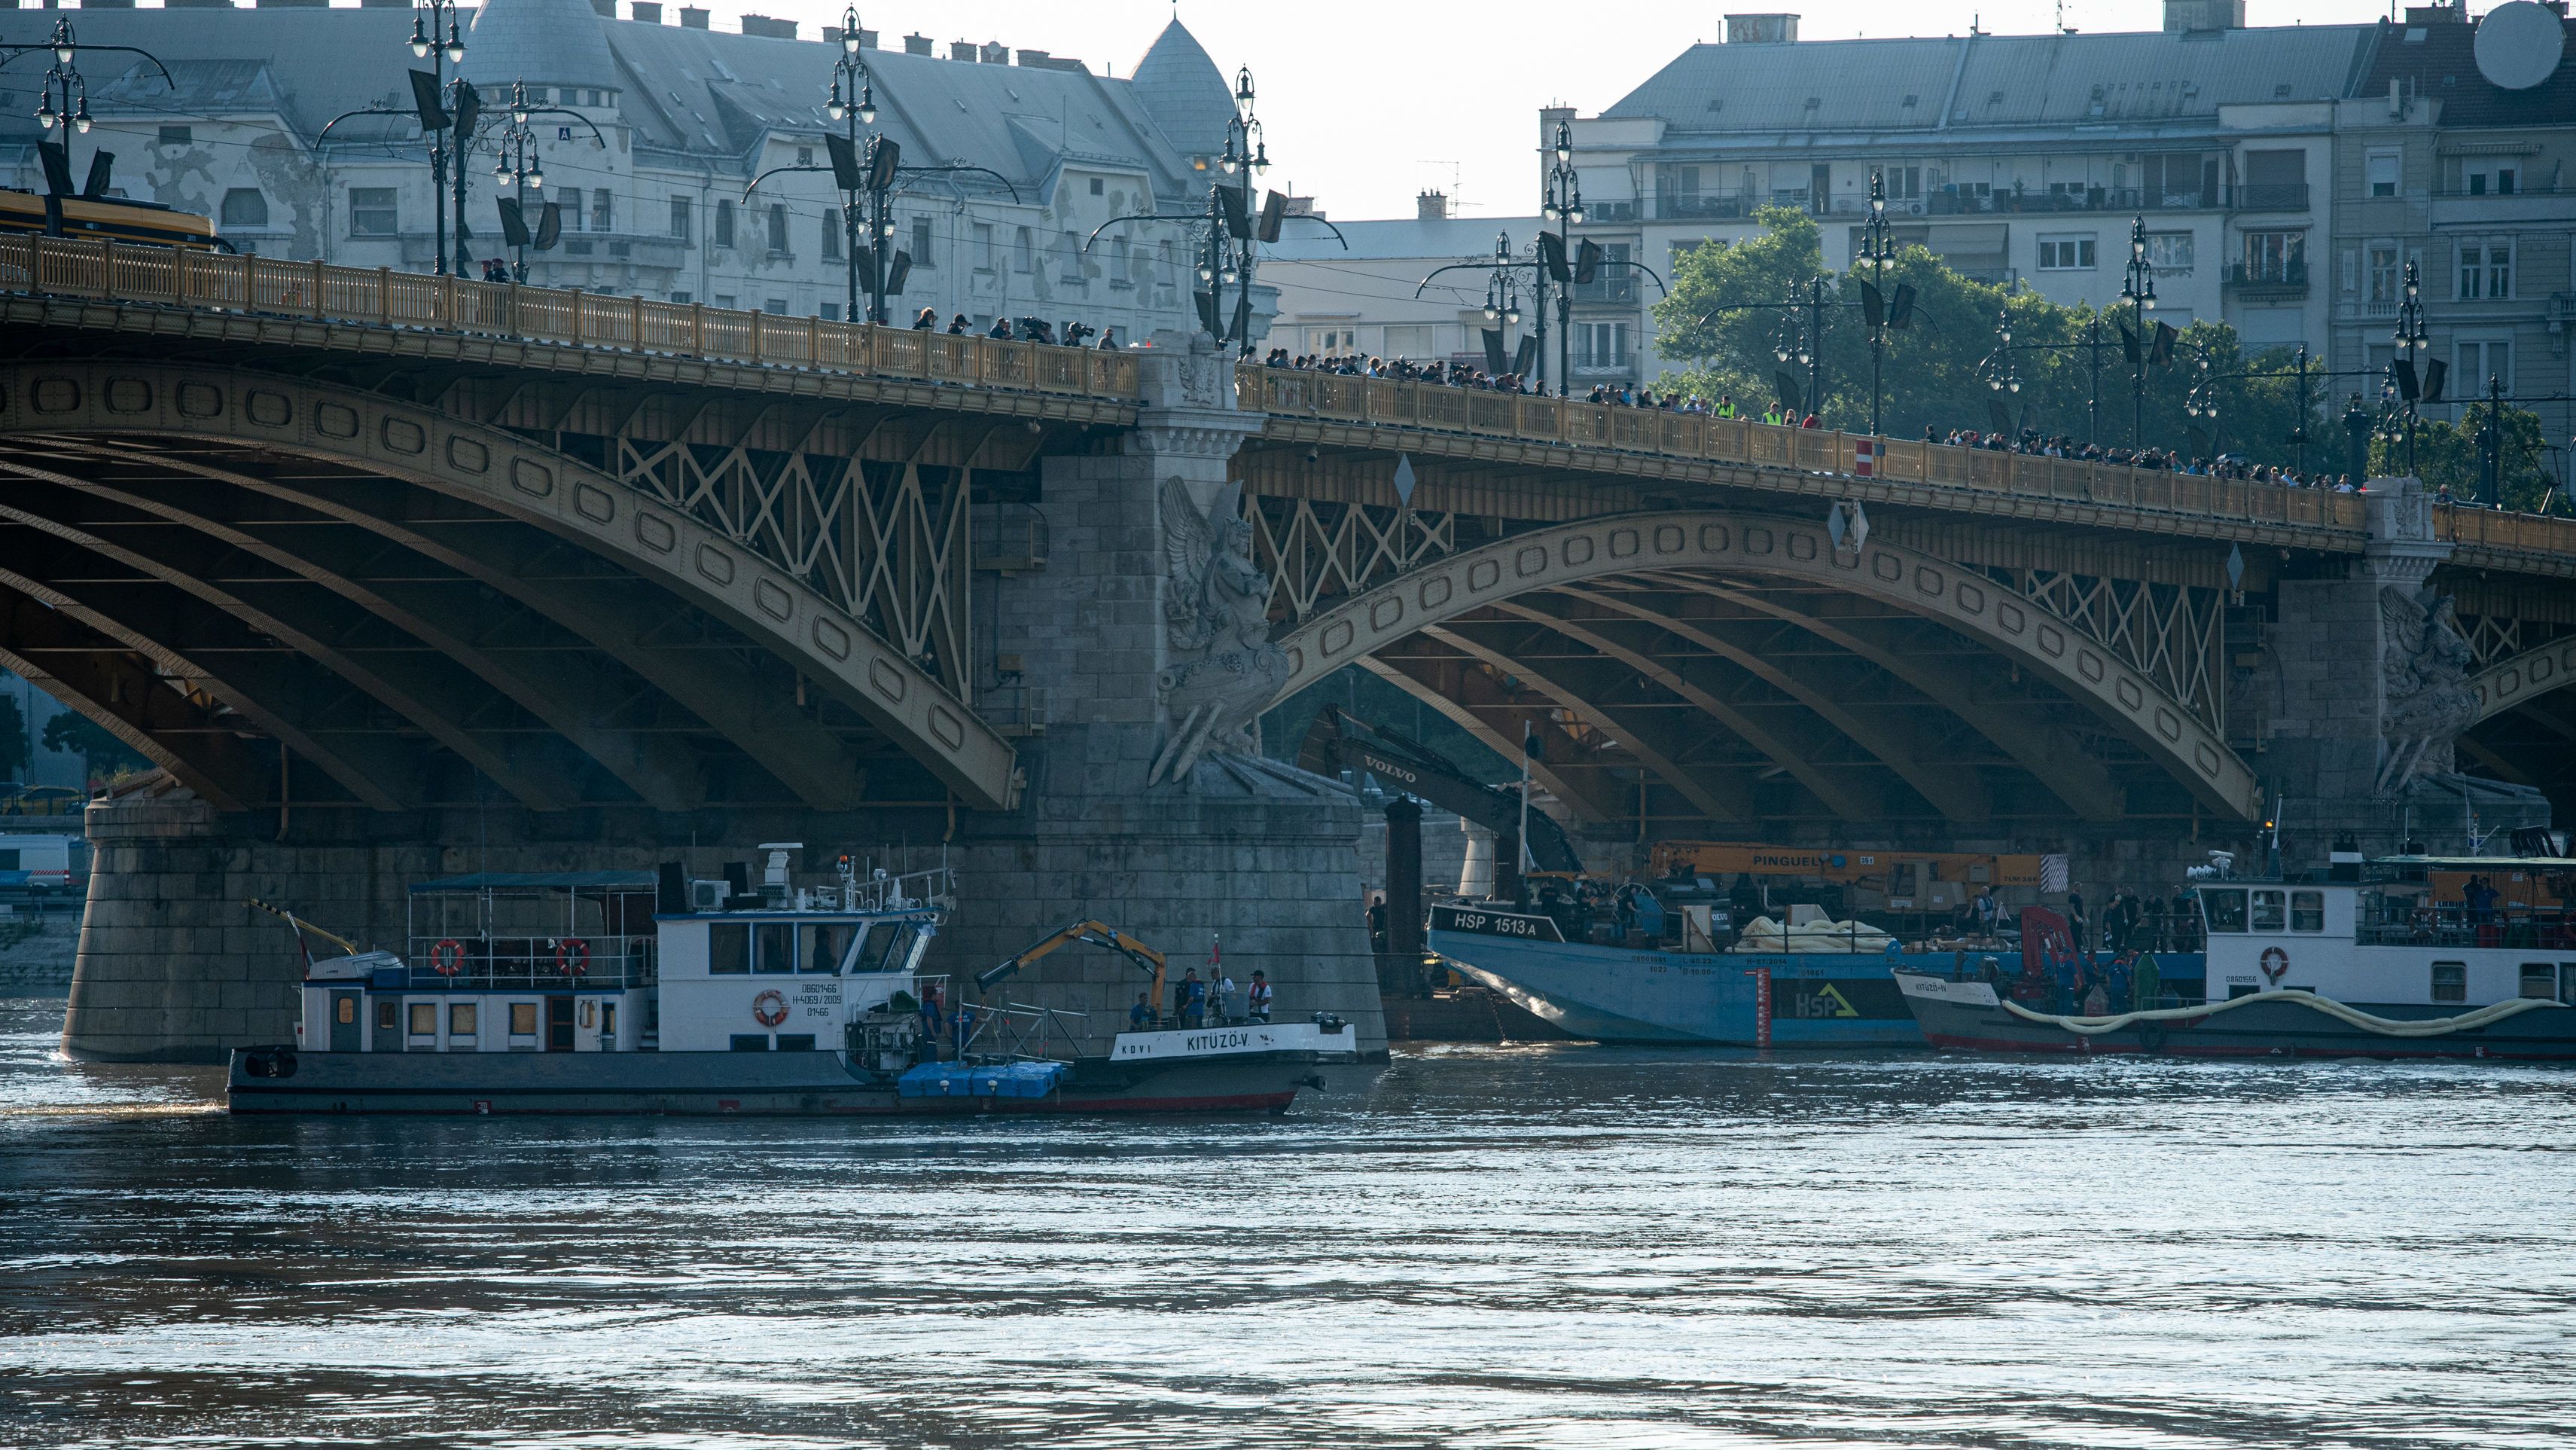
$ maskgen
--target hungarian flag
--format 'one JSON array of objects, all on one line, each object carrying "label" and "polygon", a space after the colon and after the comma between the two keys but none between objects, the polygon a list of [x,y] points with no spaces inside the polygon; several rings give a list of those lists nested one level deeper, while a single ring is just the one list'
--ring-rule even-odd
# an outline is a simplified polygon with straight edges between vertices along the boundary
[{"label": "hungarian flag", "polygon": [[1879,455],[1880,443],[1874,438],[1854,439],[1854,454],[1853,473],[1859,477],[1873,477],[1875,464]]}]

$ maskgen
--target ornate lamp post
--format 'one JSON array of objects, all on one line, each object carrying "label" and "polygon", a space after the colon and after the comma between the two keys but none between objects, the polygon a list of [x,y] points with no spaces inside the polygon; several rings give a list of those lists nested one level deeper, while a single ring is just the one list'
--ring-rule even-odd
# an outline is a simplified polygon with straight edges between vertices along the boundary
[{"label": "ornate lamp post", "polygon": [[[1881,171],[1873,169],[1870,176],[1869,213],[1865,220],[1855,267],[1867,274],[1867,284],[1883,295],[1884,285],[1895,265],[1896,251],[1885,215],[1886,202]],[[1883,356],[1890,319],[1882,299],[1880,314],[1869,326],[1872,366],[1871,435],[1882,436],[1882,380]]]},{"label": "ornate lamp post", "polygon": [[[43,45],[0,47],[0,66],[27,54],[46,52],[52,60],[39,86],[39,106],[34,115],[49,141],[57,127],[62,133],[61,147],[67,171],[70,160],[69,136],[88,133],[94,124],[86,100],[86,84],[76,62],[82,51],[118,52],[141,56],[158,70],[165,85],[173,84],[164,64],[152,53],[132,46],[88,46],[77,41],[69,17],[58,18],[52,35]],[[59,234],[57,218],[49,222],[49,234]]]},{"label": "ornate lamp post", "polygon": [[[524,82],[513,82],[508,124],[495,139],[498,160],[494,172],[496,186],[514,187],[521,215],[525,215],[530,190],[543,188],[544,180],[535,135],[529,124],[531,113],[526,101]],[[524,241],[516,246],[513,262],[513,281],[523,284],[527,281],[527,246]]]},{"label": "ornate lamp post", "polygon": [[2394,348],[2391,365],[2392,374],[2402,366],[2416,382],[2399,390],[2404,404],[2404,436],[2409,476],[2418,476],[2415,445],[2419,387],[2423,374],[2421,357],[2430,351],[2420,298],[2420,285],[2416,262],[2409,260],[2404,270],[2402,298],[2392,340]]},{"label": "ornate lamp post", "polygon": [[[1542,218],[1558,224],[1559,255],[1570,259],[1574,254],[1570,228],[1584,221],[1584,206],[1575,167],[1569,122],[1560,118],[1553,141],[1550,164],[1544,176]],[[1558,286],[1559,360],[1558,393],[1570,397],[1571,283]],[[1543,360],[1545,351],[1547,273],[1542,267],[1534,283],[1538,318],[1538,350]]]},{"label": "ornate lamp post", "polygon": [[[1247,233],[1251,231],[1253,180],[1269,168],[1262,125],[1254,112],[1255,88],[1248,67],[1239,69],[1234,95],[1236,114],[1228,120],[1226,142],[1218,164],[1227,177],[1237,177],[1238,207],[1234,214],[1245,219]],[[1242,357],[1250,355],[1250,296],[1254,271],[1253,237],[1248,234],[1236,239],[1229,275],[1219,277],[1218,286],[1232,285],[1238,289],[1232,329]],[[1216,250],[1224,252],[1222,228],[1216,237]]]},{"label": "ornate lamp post", "polygon": [[2133,410],[2131,446],[2136,449],[2141,444],[2147,339],[2143,313],[2155,307],[2154,268],[2148,260],[2143,216],[2139,215],[2133,221],[2126,275],[2120,299],[2133,310],[2132,327],[2137,355],[2133,368]]},{"label": "ornate lamp post", "polygon": [[[472,91],[461,75],[448,77],[447,66],[460,64],[465,53],[457,0],[417,0],[414,30],[408,42],[415,57],[432,60],[432,89],[446,107],[445,126],[429,125],[430,117],[422,117],[428,134],[432,172],[436,244],[435,271],[442,275],[449,271],[447,206],[453,204],[455,226],[455,271],[460,277],[466,273],[465,232],[465,155],[479,102],[466,104]],[[449,193],[452,170],[452,202],[440,199]]]},{"label": "ornate lamp post", "polygon": [[[845,7],[840,54],[835,60],[826,115],[844,126],[843,139],[853,158],[859,157],[861,128],[875,125],[877,114],[869,72],[859,56],[862,35],[855,6]],[[861,209],[857,190],[845,189],[842,211],[846,292],[846,318],[860,319],[860,251]],[[869,321],[884,321],[883,272],[878,219],[883,210],[883,197],[871,193],[867,228],[869,236]],[[873,175],[875,159],[872,139],[863,173]]]}]

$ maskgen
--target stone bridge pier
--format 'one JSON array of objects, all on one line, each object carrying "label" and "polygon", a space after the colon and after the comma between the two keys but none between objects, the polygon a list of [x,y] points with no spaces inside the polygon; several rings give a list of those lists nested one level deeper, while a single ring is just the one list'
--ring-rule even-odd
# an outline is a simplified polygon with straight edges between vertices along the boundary
[{"label": "stone bridge pier", "polygon": [[[365,944],[404,952],[408,883],[463,872],[643,870],[670,859],[707,878],[773,839],[806,843],[797,879],[823,884],[840,852],[910,870],[944,861],[958,872],[958,909],[931,960],[971,1000],[967,978],[1067,922],[1098,917],[1167,952],[1173,981],[1216,960],[1242,986],[1257,969],[1273,983],[1281,1021],[1329,1011],[1354,1023],[1367,1050],[1382,1051],[1385,1037],[1361,912],[1358,805],[1343,790],[1236,749],[1281,670],[1260,609],[1267,590],[1241,551],[1228,463],[1261,417],[1236,411],[1225,357],[1168,335],[1143,356],[1144,405],[1133,428],[1105,428],[1037,460],[1032,511],[1042,545],[1036,566],[976,576],[971,648],[996,681],[972,703],[1015,738],[1016,779],[997,809],[926,779],[880,807],[859,780],[800,779],[806,802],[708,799],[682,809],[652,801],[541,808],[481,781],[463,806],[454,797],[403,810],[295,804],[281,776],[263,806],[209,796],[176,779],[89,808],[94,869],[63,1042],[72,1055],[95,1059],[220,1061],[232,1046],[288,1039],[301,963],[285,924],[243,903],[258,896]],[[1077,947],[1057,953],[989,998],[1058,1009],[1059,1023],[1103,1046],[1147,984],[1125,959]],[[771,710],[775,731],[814,714],[807,683],[764,662],[743,671],[745,710]],[[236,753],[286,760],[276,742],[200,733]]]}]

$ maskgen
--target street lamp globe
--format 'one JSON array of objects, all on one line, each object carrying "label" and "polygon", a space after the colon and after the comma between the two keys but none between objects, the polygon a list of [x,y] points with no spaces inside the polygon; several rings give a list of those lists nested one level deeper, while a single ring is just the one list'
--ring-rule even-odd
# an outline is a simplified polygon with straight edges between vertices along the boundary
[{"label": "street lamp globe", "polygon": [[527,176],[527,184],[533,189],[541,189],[544,184],[544,177],[542,171],[538,169],[531,169]]},{"label": "street lamp globe", "polygon": [[858,118],[863,125],[874,125],[878,113],[872,99],[872,87],[863,87],[857,110]]},{"label": "street lamp globe", "polygon": [[417,58],[426,58],[432,46],[432,42],[424,27],[423,21],[416,17],[414,30],[410,39],[410,47]]},{"label": "street lamp globe", "polygon": [[465,53],[465,46],[455,26],[451,23],[450,34],[444,50],[450,64],[460,64]]}]

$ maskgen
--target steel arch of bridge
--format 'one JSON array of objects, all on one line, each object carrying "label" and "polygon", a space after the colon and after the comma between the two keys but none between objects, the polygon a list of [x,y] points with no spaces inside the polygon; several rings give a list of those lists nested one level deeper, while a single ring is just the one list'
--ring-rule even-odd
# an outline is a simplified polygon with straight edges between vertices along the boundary
[{"label": "steel arch of bridge", "polygon": [[[77,440],[177,440],[250,448],[356,470],[463,500],[573,544],[667,590],[788,662],[935,774],[966,806],[1008,809],[1018,788],[1014,749],[933,676],[782,563],[705,521],[687,498],[666,499],[514,432],[369,392],[254,372],[166,364],[29,362],[0,367],[0,433]],[[137,723],[84,711],[131,742]]]},{"label": "steel arch of bridge", "polygon": [[1426,562],[1303,622],[1282,639],[1292,670],[1278,700],[1403,639],[1524,595],[1613,576],[1706,573],[1777,578],[1863,596],[1939,623],[2013,659],[2104,719],[2209,807],[2237,820],[2259,817],[2261,789],[2253,773],[2200,714],[2087,633],[2033,599],[1980,573],[1914,550],[1874,541],[1859,551],[1835,550],[1822,525],[1744,513],[1675,512],[1606,517],[1534,530]]},{"label": "steel arch of bridge", "polygon": [[2478,698],[2480,721],[2492,717],[2576,681],[2576,634],[2544,643],[2486,666],[2467,682]]}]

